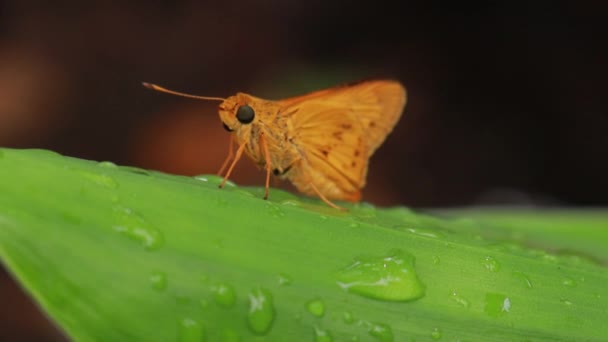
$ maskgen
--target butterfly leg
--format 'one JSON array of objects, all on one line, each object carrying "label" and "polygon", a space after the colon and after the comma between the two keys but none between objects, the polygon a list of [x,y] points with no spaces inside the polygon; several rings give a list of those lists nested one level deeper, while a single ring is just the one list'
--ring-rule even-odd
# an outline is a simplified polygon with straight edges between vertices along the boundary
[{"label": "butterfly leg", "polygon": [[233,170],[236,164],[241,157],[244,151],[246,144],[242,144],[238,149],[235,157],[227,172],[222,181],[219,185],[219,188],[222,188],[225,184]]},{"label": "butterfly leg", "polygon": [[321,200],[331,207],[342,211],[349,211],[346,208],[339,206],[332,202],[324,196],[312,182],[310,184],[311,187]]},{"label": "butterfly leg", "polygon": [[269,191],[270,176],[272,167],[271,162],[268,146],[265,140],[264,135],[263,133],[262,133],[259,140],[263,150],[265,161],[266,174],[265,191],[264,200],[268,199]]},{"label": "butterfly leg", "polygon": [[234,156],[234,135],[230,134],[229,146],[229,150],[227,158],[226,158],[217,174],[221,176],[224,171]]}]

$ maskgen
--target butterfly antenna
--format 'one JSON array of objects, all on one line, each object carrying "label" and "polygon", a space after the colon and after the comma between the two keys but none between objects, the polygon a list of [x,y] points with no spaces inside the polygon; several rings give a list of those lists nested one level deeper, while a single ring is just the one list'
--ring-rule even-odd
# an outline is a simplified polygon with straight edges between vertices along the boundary
[{"label": "butterfly antenna", "polygon": [[225,99],[224,98],[216,97],[211,97],[194,95],[170,90],[154,84],[145,82],[142,82],[142,85],[148,88],[153,90],[170,94],[183,97],[197,99],[202,100],[206,100],[225,101]]}]

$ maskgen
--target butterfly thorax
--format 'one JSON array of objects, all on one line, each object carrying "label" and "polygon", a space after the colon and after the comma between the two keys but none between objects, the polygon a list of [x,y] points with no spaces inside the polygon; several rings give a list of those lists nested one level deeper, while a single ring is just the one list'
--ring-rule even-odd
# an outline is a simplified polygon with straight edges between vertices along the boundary
[{"label": "butterfly thorax", "polygon": [[[302,158],[293,143],[293,137],[290,133],[294,131],[290,127],[290,118],[281,112],[282,107],[276,102],[262,99],[243,93],[238,93],[226,99],[219,107],[219,115],[225,127],[234,134],[235,141],[240,146],[245,144],[245,153],[260,166],[265,166],[266,161],[261,139],[265,140],[271,162],[272,171],[275,175],[285,177],[293,164]],[[238,113],[243,106],[249,106],[253,111],[253,120],[249,122],[243,122],[239,120]]]}]

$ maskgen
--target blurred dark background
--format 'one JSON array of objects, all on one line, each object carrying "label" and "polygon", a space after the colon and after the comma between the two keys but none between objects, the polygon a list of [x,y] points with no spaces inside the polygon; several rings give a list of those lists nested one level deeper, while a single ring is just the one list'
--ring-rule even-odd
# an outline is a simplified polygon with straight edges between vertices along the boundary
[{"label": "blurred dark background", "polygon": [[[606,206],[608,188],[608,114],[606,108],[608,69],[606,46],[607,1],[454,2],[441,4],[423,1],[382,2],[354,0],[347,2],[270,0],[262,1],[129,1],[56,1],[44,6],[35,1],[0,1],[0,147],[43,148],[86,159],[101,160],[188,175],[216,172],[227,152],[228,135],[222,128],[214,104],[158,94],[140,86],[142,80],[197,94],[224,97],[239,91],[274,100],[364,78],[386,77],[401,80],[409,90],[409,101],[401,122],[373,158],[364,199],[375,204],[438,207],[490,204],[528,204],[582,206]],[[4,272],[0,277],[0,341],[47,341],[63,339]],[[263,184],[264,175],[248,161],[241,161],[232,179],[240,184]]]}]

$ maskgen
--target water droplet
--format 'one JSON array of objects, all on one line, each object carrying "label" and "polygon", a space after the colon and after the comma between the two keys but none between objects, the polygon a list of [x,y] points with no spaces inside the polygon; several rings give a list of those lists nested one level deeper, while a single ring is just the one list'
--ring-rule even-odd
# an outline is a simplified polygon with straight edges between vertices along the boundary
[{"label": "water droplet", "polygon": [[558,259],[558,258],[556,255],[550,254],[546,252],[543,252],[542,256],[541,254],[541,259],[542,259],[549,262],[556,263],[557,263]]},{"label": "water droplet", "polygon": [[265,205],[267,209],[268,208],[271,215],[272,216],[276,218],[281,218],[285,216],[285,214],[283,210],[277,205],[273,203],[267,201]]},{"label": "water droplet", "polygon": [[461,306],[467,309],[470,307],[470,303],[467,299],[463,297],[455,291],[453,291],[450,297],[451,299]]},{"label": "water droplet", "polygon": [[503,302],[502,311],[507,312],[509,312],[511,307],[511,302],[509,298],[507,298],[509,297],[505,298]]},{"label": "water droplet", "polygon": [[573,279],[567,277],[562,280],[562,285],[566,286],[567,287],[576,287],[577,285],[576,281]]},{"label": "water droplet", "polygon": [[203,175],[196,175],[198,176],[194,176],[193,178],[198,181],[205,182],[209,182],[209,178],[208,180],[207,176]]},{"label": "water droplet", "polygon": [[254,333],[261,334],[266,334],[270,329],[274,318],[275,312],[272,295],[268,290],[259,287],[252,290],[248,295],[249,301],[248,321],[249,327]]},{"label": "water droplet", "polygon": [[492,257],[490,256],[486,256],[483,261],[482,264],[488,271],[493,272],[498,272],[500,269],[500,265],[498,261]]},{"label": "water droplet", "polygon": [[257,197],[256,195],[249,191],[245,190],[240,190],[240,189],[235,191],[236,194],[240,194],[247,197]]},{"label": "water droplet", "polygon": [[149,280],[151,285],[154,290],[161,291],[165,290],[167,287],[167,278],[165,273],[163,272],[155,272],[150,275]]},{"label": "water droplet", "polygon": [[381,300],[394,301],[407,301],[416,299],[424,296],[425,291],[425,287],[420,281],[414,268],[415,259],[413,255],[400,250],[393,250],[387,256],[381,257],[357,257],[353,263],[341,271],[337,275],[338,280],[337,284],[346,291],[367,297]]},{"label": "water droplet", "polygon": [[360,226],[361,225],[357,222],[353,222],[355,221],[351,222],[350,221],[349,227],[354,228],[356,228]]},{"label": "water droplet", "polygon": [[381,323],[372,323],[368,330],[369,335],[373,336],[374,337],[379,341],[384,342],[392,342],[394,339],[391,327],[385,324]]},{"label": "water droplet", "polygon": [[514,275],[522,280],[527,288],[533,288],[533,285],[531,281],[527,275],[522,272],[516,271],[512,273],[514,274]]},{"label": "water droplet", "polygon": [[324,315],[325,311],[325,307],[324,302],[320,299],[317,298],[310,301],[306,304],[306,307],[308,311],[312,314],[317,317],[321,317]]},{"label": "water droplet", "polygon": [[98,166],[101,167],[111,169],[115,169],[119,167],[114,163],[110,161],[102,161],[98,163]]},{"label": "water droplet", "polygon": [[232,330],[224,330],[221,335],[221,337],[220,341],[223,342],[240,342],[242,339],[240,335],[236,332]]},{"label": "water droplet", "polygon": [[199,322],[193,319],[189,318],[184,318],[179,322],[178,337],[178,342],[200,342],[205,341],[205,333],[203,325]]},{"label": "water droplet", "polygon": [[446,237],[443,234],[433,230],[429,229],[419,228],[421,227],[415,228],[409,227],[404,229],[406,231],[413,234],[424,237],[433,238],[442,238]]},{"label": "water droplet", "polygon": [[352,324],[354,321],[354,317],[352,313],[348,311],[347,311],[343,313],[343,321],[347,324]]},{"label": "water droplet", "polygon": [[153,250],[159,248],[163,243],[163,238],[161,232],[147,221],[141,216],[134,212],[129,208],[116,206],[113,211],[115,223],[113,227],[114,230],[136,241],[138,241],[148,250]]},{"label": "water droplet", "polygon": [[326,330],[324,330],[317,326],[315,326],[314,329],[315,338],[315,342],[331,342],[334,340],[333,339],[330,333]]},{"label": "water droplet", "polygon": [[512,306],[511,300],[507,296],[503,294],[495,293],[487,293],[485,297],[485,303],[484,312],[488,315],[492,317],[498,317],[503,315],[509,312]]},{"label": "water droplet", "polygon": [[431,334],[430,335],[433,340],[439,340],[442,338],[443,334],[441,330],[439,328],[435,327],[431,332]]},{"label": "water droplet", "polygon": [[438,256],[433,256],[432,259],[433,265],[439,265],[440,263],[440,257]]},{"label": "water droplet", "polygon": [[292,281],[293,281],[291,277],[291,276],[288,275],[284,273],[280,273],[278,276],[278,282],[279,286],[287,286],[291,285]]},{"label": "water droplet", "polygon": [[560,302],[566,305],[571,306],[573,303],[569,300],[565,298],[560,298]]},{"label": "water droplet", "polygon": [[120,169],[131,173],[146,176],[150,176],[150,172],[147,170],[135,167],[129,166],[121,166]]},{"label": "water droplet", "polygon": [[220,283],[211,287],[215,301],[219,305],[227,308],[233,306],[236,300],[236,292],[232,286],[228,284],[224,283]]},{"label": "water droplet", "polygon": [[301,206],[302,203],[300,201],[293,199],[288,199],[283,201],[282,200],[281,204],[287,206],[297,207]]},{"label": "water droplet", "polygon": [[97,185],[107,188],[114,189],[118,188],[118,183],[111,177],[105,174],[101,173],[97,173],[91,172],[84,170],[74,170],[81,176]]}]

